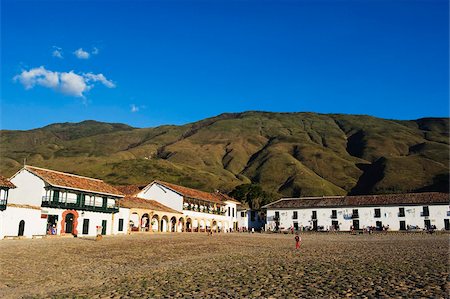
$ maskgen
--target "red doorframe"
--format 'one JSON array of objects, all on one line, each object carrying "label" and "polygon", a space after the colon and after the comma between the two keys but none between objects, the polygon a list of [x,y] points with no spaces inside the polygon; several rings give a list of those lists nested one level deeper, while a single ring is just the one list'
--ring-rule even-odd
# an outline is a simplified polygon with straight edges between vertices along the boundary
[{"label": "red doorframe", "polygon": [[74,216],[72,232],[73,235],[78,235],[77,227],[78,223],[78,218],[79,216],[77,211],[73,210],[67,210],[62,213],[61,228],[61,234],[64,235],[65,233],[65,219],[67,214],[72,213]]}]

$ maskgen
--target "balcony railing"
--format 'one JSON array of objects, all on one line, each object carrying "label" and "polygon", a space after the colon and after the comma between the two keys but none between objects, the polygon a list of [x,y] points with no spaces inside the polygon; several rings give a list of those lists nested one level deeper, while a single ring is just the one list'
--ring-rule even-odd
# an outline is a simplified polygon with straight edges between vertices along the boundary
[{"label": "balcony railing", "polygon": [[42,207],[55,208],[80,210],[97,212],[112,213],[117,213],[119,210],[119,208],[115,206],[93,206],[79,203],[67,202],[63,201],[64,199],[60,197],[59,198],[55,198],[48,196],[42,196]]},{"label": "balcony railing", "polygon": [[7,201],[6,199],[1,199],[0,202],[0,210],[2,211],[6,209]]},{"label": "balcony railing", "polygon": [[221,215],[225,215],[226,213],[226,211],[217,210],[204,208],[197,208],[186,206],[185,207],[184,205],[183,210],[188,211],[192,211],[202,213],[212,214]]}]

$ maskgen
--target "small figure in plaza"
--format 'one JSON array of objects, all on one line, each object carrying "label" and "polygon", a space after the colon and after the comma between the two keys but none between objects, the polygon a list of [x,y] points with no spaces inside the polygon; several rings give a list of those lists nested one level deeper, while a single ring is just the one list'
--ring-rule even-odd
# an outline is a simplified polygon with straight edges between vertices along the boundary
[{"label": "small figure in plaza", "polygon": [[297,233],[295,237],[296,245],[296,249],[299,249],[301,245],[301,238],[298,233]]}]

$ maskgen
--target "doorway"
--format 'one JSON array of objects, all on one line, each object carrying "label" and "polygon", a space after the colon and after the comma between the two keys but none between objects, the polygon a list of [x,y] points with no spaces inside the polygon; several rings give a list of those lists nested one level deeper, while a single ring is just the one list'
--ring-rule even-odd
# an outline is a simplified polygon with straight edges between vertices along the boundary
[{"label": "doorway", "polygon": [[48,215],[47,218],[47,234],[52,235],[56,235],[57,233],[57,229],[58,215]]},{"label": "doorway", "polygon": [[400,230],[406,230],[406,222],[404,221],[400,221]]},{"label": "doorway", "polygon": [[353,220],[353,229],[355,230],[359,230],[360,229],[359,226],[359,220]]},{"label": "doorway", "polygon": [[74,215],[72,213],[68,213],[65,218],[65,232],[68,233],[73,233],[73,227]]},{"label": "doorway", "polygon": [[22,219],[19,223],[18,236],[22,236],[24,235],[25,221],[23,220]]},{"label": "doorway", "polygon": [[102,230],[101,234],[104,235],[106,235],[107,225],[107,220],[102,220]]}]

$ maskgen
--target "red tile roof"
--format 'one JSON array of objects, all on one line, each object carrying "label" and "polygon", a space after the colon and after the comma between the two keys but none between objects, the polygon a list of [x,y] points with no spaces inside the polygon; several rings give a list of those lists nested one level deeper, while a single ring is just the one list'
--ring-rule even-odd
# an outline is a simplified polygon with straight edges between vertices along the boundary
[{"label": "red tile roof", "polygon": [[157,180],[152,183],[157,183],[166,187],[186,197],[207,201],[215,203],[219,203],[223,204],[225,200],[226,201],[233,201],[239,203],[230,197],[219,192],[213,193],[206,192],[194,189],[181,186],[174,184],[161,181]]},{"label": "red tile roof", "polygon": [[148,185],[116,185],[118,186],[114,186],[117,190],[124,194],[124,195],[131,196],[137,195],[140,191],[146,187]]},{"label": "red tile roof", "polygon": [[178,214],[182,214],[182,213],[166,206],[156,201],[141,198],[132,196],[127,196],[121,200],[120,201],[120,207],[128,208],[132,208],[147,209],[162,212],[174,213]]},{"label": "red tile roof", "polygon": [[119,191],[110,185],[101,180],[57,171],[35,167],[26,165],[24,168],[39,177],[51,186],[78,190],[85,191],[107,195],[111,195],[121,197],[123,196]]},{"label": "red tile roof", "polygon": [[2,176],[0,176],[0,187],[9,188],[15,188],[17,187],[6,178]]},{"label": "red tile roof", "polygon": [[229,201],[235,203],[239,205],[241,205],[241,202],[238,201],[231,197],[226,194],[220,192],[216,192],[216,194],[220,199],[221,197],[222,201]]},{"label": "red tile roof", "polygon": [[284,198],[269,204],[263,207],[272,209],[283,208],[289,209],[302,208],[339,207],[344,206],[346,207],[357,206],[372,206],[395,205],[410,205],[433,204],[449,204],[450,198],[448,193],[430,192],[424,193],[393,194],[373,195],[349,196],[310,197],[298,198]]}]

